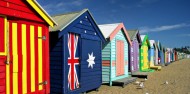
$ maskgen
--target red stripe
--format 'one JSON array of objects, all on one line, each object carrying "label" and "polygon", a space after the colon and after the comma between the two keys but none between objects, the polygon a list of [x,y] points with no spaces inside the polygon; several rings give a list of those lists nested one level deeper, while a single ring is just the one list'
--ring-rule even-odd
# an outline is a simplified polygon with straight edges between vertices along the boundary
[{"label": "red stripe", "polygon": [[38,74],[38,69],[39,71],[38,66],[38,28],[39,27],[35,26],[35,32],[34,30],[35,34],[34,33],[35,39],[34,38],[35,45],[34,43],[35,47],[35,91],[38,91],[39,90],[39,86],[38,83],[39,85]]},{"label": "red stripe", "polygon": [[18,23],[18,34],[17,32],[18,36],[17,34],[18,38],[17,36],[18,43],[17,41],[18,45],[17,49],[18,53],[18,94],[22,94],[22,35],[21,31],[22,33],[21,29],[21,25],[22,24]]},{"label": "red stripe", "polygon": [[0,17],[0,32],[1,30],[0,35],[0,41],[1,45],[0,48],[0,52],[4,52],[5,51],[4,44],[5,46],[4,41],[4,36],[5,38],[4,33],[5,33],[4,30],[4,18],[2,17]]},{"label": "red stripe", "polygon": [[[43,74],[42,79],[43,83],[46,79],[46,73],[47,75],[45,68],[46,70],[46,62],[45,64],[46,60],[45,57],[46,53],[45,55],[46,51],[44,46],[45,42],[45,41],[42,40],[42,65],[44,65],[43,69],[41,70],[43,71],[42,74],[43,72],[42,76]],[[43,26],[42,31],[42,36],[44,36],[45,32],[45,28]],[[47,88],[46,87],[46,85],[43,85],[43,89]]]},{"label": "red stripe", "polygon": [[10,29],[9,36],[9,42],[10,50],[9,48],[10,56],[10,94],[13,94],[13,62],[12,49],[12,22],[10,22],[9,25],[9,31]]},{"label": "red stripe", "polygon": [[28,24],[26,27],[26,32],[27,30],[26,35],[26,44],[27,48],[26,46],[27,54],[27,92],[31,92],[31,67],[30,66],[31,64],[30,59],[31,61],[30,56],[30,27]]},{"label": "red stripe", "polygon": [[44,73],[43,81],[47,81],[47,85],[44,85],[45,93],[47,93],[45,94],[50,93],[50,87],[49,72],[49,32],[47,27],[45,26],[43,26],[42,32],[42,36],[46,36],[46,40],[42,40],[42,44],[43,42],[42,46],[43,52],[42,51],[43,55],[43,65],[45,65],[45,67],[43,69],[43,75]]},{"label": "red stripe", "polygon": [[50,62],[49,57],[49,30],[48,25],[46,28],[45,26],[43,27],[47,29],[45,30],[46,32],[46,38],[45,42],[46,46],[46,52],[45,50],[46,54],[46,64],[47,68],[46,66],[47,73],[46,71],[47,76],[46,74],[47,78],[47,81],[48,83],[46,87],[46,93],[50,94],[48,93],[50,93],[50,74],[49,76],[50,73],[49,68],[50,70],[49,65],[49,60]]}]

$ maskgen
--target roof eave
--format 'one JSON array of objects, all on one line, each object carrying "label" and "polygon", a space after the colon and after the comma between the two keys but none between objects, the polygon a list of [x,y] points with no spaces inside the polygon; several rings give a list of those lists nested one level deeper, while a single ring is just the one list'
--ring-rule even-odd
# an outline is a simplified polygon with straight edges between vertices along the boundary
[{"label": "roof eave", "polygon": [[27,1],[29,5],[31,5],[38,14],[45,20],[48,24],[49,25],[52,27],[56,25],[58,25],[48,14],[40,5],[36,0],[25,0]]}]

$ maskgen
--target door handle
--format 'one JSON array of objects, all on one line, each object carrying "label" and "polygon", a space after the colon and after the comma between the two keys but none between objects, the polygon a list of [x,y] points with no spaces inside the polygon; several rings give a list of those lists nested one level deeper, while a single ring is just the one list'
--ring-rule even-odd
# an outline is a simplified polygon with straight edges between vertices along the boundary
[{"label": "door handle", "polygon": [[49,83],[46,81],[39,83],[39,85],[45,85]]},{"label": "door handle", "polygon": [[7,60],[4,61],[6,65],[9,65],[11,63]]}]

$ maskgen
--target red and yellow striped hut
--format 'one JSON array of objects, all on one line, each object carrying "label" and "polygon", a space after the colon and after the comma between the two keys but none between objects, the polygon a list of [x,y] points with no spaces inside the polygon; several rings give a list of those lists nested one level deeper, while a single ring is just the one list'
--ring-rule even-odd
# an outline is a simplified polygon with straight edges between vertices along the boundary
[{"label": "red and yellow striped hut", "polygon": [[50,17],[35,0],[0,0],[0,94],[29,94],[33,93],[38,94],[45,93],[49,93],[50,82],[49,81],[49,31],[48,27],[56,24]]}]

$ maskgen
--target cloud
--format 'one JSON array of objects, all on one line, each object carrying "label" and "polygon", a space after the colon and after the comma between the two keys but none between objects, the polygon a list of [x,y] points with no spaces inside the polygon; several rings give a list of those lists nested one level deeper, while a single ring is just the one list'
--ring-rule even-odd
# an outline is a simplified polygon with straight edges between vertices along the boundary
[{"label": "cloud", "polygon": [[177,36],[179,37],[190,37],[190,34],[181,34],[179,35]]},{"label": "cloud", "polygon": [[64,2],[66,1],[53,2],[49,4],[43,5],[42,6],[47,12],[51,14],[57,12],[67,12],[72,10],[73,9],[75,8],[73,7],[77,8],[82,6],[84,2],[82,1],[84,0],[73,0],[75,1]]},{"label": "cloud", "polygon": [[144,7],[146,5],[155,3],[159,0],[142,0],[138,2],[136,6],[137,7]]},{"label": "cloud", "polygon": [[169,25],[161,26],[153,28],[147,27],[141,27],[139,28],[141,33],[152,32],[157,32],[169,30],[177,29],[185,27],[189,27],[190,25],[190,24],[182,23],[181,24]]}]

